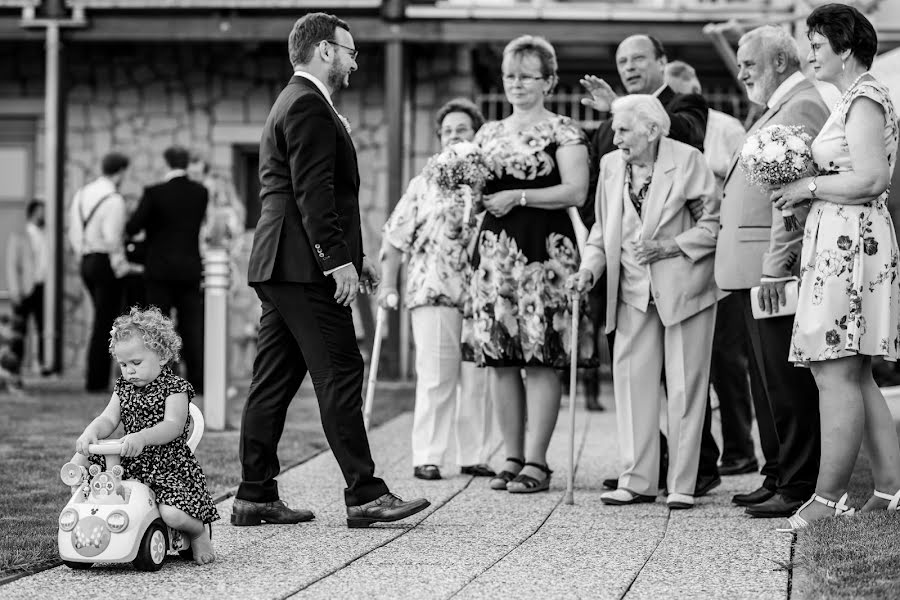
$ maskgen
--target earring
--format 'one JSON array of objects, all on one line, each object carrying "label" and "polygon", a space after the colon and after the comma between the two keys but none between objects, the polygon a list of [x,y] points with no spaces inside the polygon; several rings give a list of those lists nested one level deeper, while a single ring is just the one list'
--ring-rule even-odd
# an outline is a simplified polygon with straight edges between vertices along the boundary
[{"label": "earring", "polygon": [[842,72],[845,71],[846,65],[846,61],[842,61]]}]

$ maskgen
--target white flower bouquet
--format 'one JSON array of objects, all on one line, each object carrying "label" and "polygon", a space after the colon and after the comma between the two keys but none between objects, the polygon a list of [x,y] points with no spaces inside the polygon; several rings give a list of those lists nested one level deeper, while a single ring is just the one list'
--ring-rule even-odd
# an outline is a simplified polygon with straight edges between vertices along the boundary
[{"label": "white flower bouquet", "polygon": [[446,192],[462,194],[465,204],[464,223],[469,220],[473,206],[481,196],[481,191],[486,183],[492,176],[491,172],[478,145],[471,142],[462,141],[451,145],[429,159],[422,173],[425,178],[442,190]]},{"label": "white flower bouquet", "polygon": [[[801,126],[771,125],[760,130],[747,138],[740,152],[739,163],[748,180],[764,190],[769,191],[797,180],[809,174],[814,170],[811,152],[808,144],[810,136],[804,133]],[[785,229],[791,232],[801,227],[792,209],[782,209]]]}]

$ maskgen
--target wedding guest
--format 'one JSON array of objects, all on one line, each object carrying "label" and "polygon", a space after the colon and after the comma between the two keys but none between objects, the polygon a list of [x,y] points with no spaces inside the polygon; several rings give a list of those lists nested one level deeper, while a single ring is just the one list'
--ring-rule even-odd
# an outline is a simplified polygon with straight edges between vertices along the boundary
[{"label": "wedding guest", "polygon": [[[484,203],[486,210],[473,263],[475,269],[471,286],[473,314],[473,349],[477,363],[489,368],[492,392],[507,458],[500,473],[490,481],[491,488],[516,493],[540,492],[549,489],[551,472],[545,457],[559,411],[562,387],[556,370],[568,367],[570,320],[565,280],[577,267],[579,258],[574,228],[566,209],[582,204],[588,181],[588,156],[583,133],[570,119],[550,112],[544,103],[557,82],[557,58],[553,46],[543,38],[526,34],[509,42],[503,52],[502,80],[507,100],[513,106],[510,117],[485,124],[475,137],[495,175],[485,189]],[[579,331],[592,336],[586,319]]]},{"label": "wedding guest", "polygon": [[900,252],[886,203],[898,148],[898,117],[888,88],[869,73],[878,45],[876,32],[869,20],[855,8],[838,3],[817,7],[806,19],[811,48],[808,58],[817,80],[834,84],[843,95],[811,146],[817,174],[789,184],[771,194],[777,209],[811,204],[803,238],[800,293],[791,339],[789,361],[810,368],[819,390],[820,431],[823,442],[815,493],[790,518],[786,531],[794,531],[822,518],[854,513],[847,505],[849,482],[861,445],[867,448],[876,490],[863,510],[897,510],[900,502],[900,443],[884,396],[872,377],[872,356],[880,356],[895,362],[900,356],[900,282],[897,258]]},{"label": "wedding guest", "polygon": [[129,268],[123,245],[126,213],[125,201],[118,190],[129,164],[129,157],[113,151],[102,158],[102,175],[77,191],[70,207],[68,238],[80,262],[80,274],[91,297],[94,312],[87,358],[86,390],[90,392],[108,391],[110,382],[111,361],[107,347],[109,332],[122,307],[123,289],[121,278],[128,274]]},{"label": "wedding guest", "polygon": [[[716,282],[722,290],[732,291],[741,301],[743,318],[751,345],[750,366],[752,396],[765,463],[761,471],[764,479],[761,487],[749,493],[734,495],[733,503],[747,507],[747,513],[756,517],[790,516],[812,492],[818,468],[819,445],[817,392],[815,384],[808,370],[795,368],[787,361],[793,317],[779,316],[757,320],[752,317],[752,302],[769,311],[775,303],[784,304],[785,279],[797,274],[803,231],[787,231],[779,210],[773,208],[769,195],[748,180],[734,158],[725,179],[715,263]],[[818,91],[802,74],[797,46],[790,33],[777,26],[763,26],[746,33],[739,41],[737,56],[740,80],[745,84],[750,101],[768,107],[747,135],[771,125],[797,125],[813,137],[818,133],[829,114]],[[795,210],[795,216],[803,223],[807,208]],[[750,288],[759,285],[759,297],[750,298]]]},{"label": "wedding guest", "polygon": [[[653,94],[659,99],[670,119],[670,138],[703,150],[708,107],[704,98],[697,94],[678,94],[665,82],[665,68],[668,59],[663,45],[657,38],[645,35],[633,35],[622,41],[616,51],[616,65],[621,82],[628,94]],[[606,119],[598,128],[591,141],[590,180],[587,198],[580,210],[583,222],[589,227],[593,222],[595,212],[594,208],[600,161],[605,155],[616,150],[611,119]],[[700,464],[695,494],[704,495],[722,483],[717,468],[719,449],[711,432],[712,414],[708,407],[704,423]],[[580,82],[590,95],[581,102],[603,113],[608,113],[612,102],[618,96],[609,84],[598,77],[587,75]],[[607,286],[604,279],[591,292],[592,308],[597,316],[606,314],[605,298],[601,291]],[[660,467],[660,484],[665,479],[667,449],[663,439],[662,460]],[[619,486],[615,478],[603,480],[604,487],[615,489]],[[614,331],[607,336],[611,356],[614,351]],[[691,204],[692,209],[696,210],[696,204]]]},{"label": "wedding guest", "polygon": [[[603,493],[600,501],[613,506],[655,501],[658,491],[658,469],[660,460],[659,411],[666,410],[669,459],[665,484],[668,491],[667,505],[674,510],[693,507],[704,417],[707,404],[709,373],[717,300],[722,295],[712,279],[720,197],[714,179],[699,150],[668,138],[670,120],[659,100],[652,95],[634,94],[612,101],[614,139],[619,149],[601,159],[595,219],[578,273],[570,277],[569,284],[581,292],[592,287],[604,270],[608,270],[606,332],[617,331],[613,354],[613,375],[620,454],[625,466],[616,490]],[[687,203],[695,198],[702,201],[702,216],[696,221]],[[664,373],[666,384],[664,393],[659,382]]]},{"label": "wedding guest", "polygon": [[[409,309],[415,346],[417,383],[412,436],[412,457],[415,477],[428,480],[441,479],[440,469],[450,444],[451,431],[455,432],[456,457],[464,475],[495,476],[486,463],[491,450],[491,402],[486,393],[487,371],[476,367],[472,362],[462,363],[461,338],[464,305],[471,274],[469,246],[476,233],[474,214],[471,205],[467,209],[466,196],[458,190],[445,191],[421,174],[414,177],[386,223],[381,251],[382,279],[378,299],[379,305],[385,308],[396,308],[389,300],[399,298],[396,283],[403,255],[408,254],[405,306]],[[485,120],[478,109],[470,100],[458,98],[445,104],[436,112],[437,132],[442,148],[461,142],[471,142]]]},{"label": "wedding guest", "polygon": [[[751,434],[752,420],[752,403],[748,372],[749,366],[749,342],[747,338],[739,298],[732,293],[718,302],[711,366],[711,383],[718,396],[723,446],[719,474],[725,476],[756,472],[759,467]],[[716,177],[717,187],[721,190],[733,156],[742,146],[746,131],[739,120],[723,112],[709,108],[706,132],[704,140],[704,158]],[[666,82],[676,93],[701,94],[702,89],[694,68],[682,61],[674,61],[666,64]]]}]

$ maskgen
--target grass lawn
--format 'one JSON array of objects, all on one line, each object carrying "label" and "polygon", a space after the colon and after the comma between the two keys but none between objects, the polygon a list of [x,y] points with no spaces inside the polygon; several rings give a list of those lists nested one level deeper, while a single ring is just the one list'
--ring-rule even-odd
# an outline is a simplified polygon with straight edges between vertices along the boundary
[{"label": "grass lawn", "polygon": [[[798,534],[794,560],[794,598],[836,599],[884,599],[900,597],[900,514],[878,513],[858,514],[852,518],[830,519],[817,523]],[[873,484],[867,458],[861,455],[851,480],[849,505],[861,507],[872,494]]]},{"label": "grass lawn", "polygon": [[[26,396],[0,394],[0,493],[0,578],[22,571],[30,571],[57,560],[57,518],[71,493],[59,478],[59,469],[74,454],[74,441],[88,423],[102,411],[109,399],[109,395],[89,394],[73,390],[71,383],[49,382],[34,385]],[[318,408],[310,389],[304,388],[290,407],[279,453],[283,469],[303,461],[326,449],[327,445],[321,427]],[[197,453],[214,497],[233,491],[239,482],[238,430],[205,432]],[[413,394],[409,386],[392,386],[383,383],[379,400],[391,398],[375,404],[373,426],[384,422],[413,406]],[[229,423],[239,423],[241,405],[231,407]],[[243,388],[237,397],[241,402],[246,396]]]}]

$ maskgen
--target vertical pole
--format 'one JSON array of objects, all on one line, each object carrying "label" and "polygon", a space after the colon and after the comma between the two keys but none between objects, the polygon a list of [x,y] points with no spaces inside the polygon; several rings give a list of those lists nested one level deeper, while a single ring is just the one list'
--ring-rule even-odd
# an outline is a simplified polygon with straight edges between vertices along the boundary
[{"label": "vertical pole", "polygon": [[228,292],[230,285],[230,263],[227,249],[209,248],[204,257],[204,416],[208,430],[221,431],[226,428],[227,414],[227,382],[228,331],[227,324]]},{"label": "vertical pole", "polygon": [[56,21],[48,20],[45,29],[46,34],[45,49],[45,102],[44,113],[45,137],[44,160],[44,195],[46,199],[46,225],[45,232],[47,248],[47,277],[45,285],[44,310],[45,315],[44,336],[44,355],[41,362],[54,371],[61,369],[62,342],[61,330],[62,286],[62,249],[63,205],[60,181],[62,172],[59,149],[60,129],[60,28]]},{"label": "vertical pole", "polygon": [[[387,196],[388,214],[394,207],[402,194],[404,157],[403,144],[405,127],[404,110],[405,62],[405,47],[399,26],[391,25],[394,34],[385,44],[385,71],[384,76],[386,113],[387,117]],[[404,380],[407,376],[406,369],[400,358],[402,352],[399,335],[391,335],[386,353],[392,374],[399,374]],[[400,331],[400,311],[391,311],[389,318],[389,330],[393,333]]]}]

